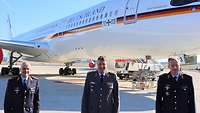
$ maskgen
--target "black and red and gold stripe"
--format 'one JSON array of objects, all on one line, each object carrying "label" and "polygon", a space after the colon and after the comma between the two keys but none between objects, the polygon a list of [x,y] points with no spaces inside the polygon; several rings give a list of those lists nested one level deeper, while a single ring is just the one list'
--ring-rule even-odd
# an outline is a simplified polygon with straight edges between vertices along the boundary
[{"label": "black and red and gold stripe", "polygon": [[[162,17],[178,15],[185,14],[189,14],[195,12],[200,12],[200,5],[192,5],[194,6],[179,7],[167,9],[154,11],[141,13],[137,14],[137,20],[143,20],[147,19],[158,18]],[[66,31],[57,33],[52,35],[47,38],[49,39],[53,39],[58,38],[61,36],[58,34],[62,34],[62,38],[63,36],[67,36],[82,32],[92,30],[98,29],[102,27],[103,27],[101,20],[100,22],[99,22],[92,24],[81,27]],[[117,24],[123,24],[124,22],[124,17],[121,17],[117,18]],[[125,20],[130,21],[135,19],[135,15],[130,15],[125,18],[127,19]],[[39,40],[45,39],[43,38],[39,38]],[[36,40],[38,40],[37,38]]]}]

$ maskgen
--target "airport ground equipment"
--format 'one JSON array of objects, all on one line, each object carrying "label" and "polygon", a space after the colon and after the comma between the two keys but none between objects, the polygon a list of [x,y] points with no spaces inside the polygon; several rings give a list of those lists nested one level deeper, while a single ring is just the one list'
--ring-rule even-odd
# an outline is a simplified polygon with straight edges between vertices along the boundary
[{"label": "airport ground equipment", "polygon": [[145,80],[150,81],[148,80],[153,80],[155,79],[155,75],[161,71],[163,71],[164,67],[160,64],[159,63],[152,60],[147,62],[145,60],[141,59],[131,59],[121,60],[117,59],[115,63],[115,67],[116,73],[120,80],[121,79],[129,79],[127,80],[132,79],[134,81],[141,81]]}]

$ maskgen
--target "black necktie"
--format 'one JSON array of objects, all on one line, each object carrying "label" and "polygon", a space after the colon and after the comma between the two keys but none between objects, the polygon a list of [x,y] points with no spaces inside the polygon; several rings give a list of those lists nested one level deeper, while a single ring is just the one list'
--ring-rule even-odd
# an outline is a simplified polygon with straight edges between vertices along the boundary
[{"label": "black necktie", "polygon": [[101,81],[102,83],[103,81],[103,79],[104,75],[102,73],[100,77]]},{"label": "black necktie", "polygon": [[176,81],[178,81],[178,76],[175,76],[174,79]]},{"label": "black necktie", "polygon": [[26,89],[27,87],[26,79],[24,79],[23,82],[23,88]]}]

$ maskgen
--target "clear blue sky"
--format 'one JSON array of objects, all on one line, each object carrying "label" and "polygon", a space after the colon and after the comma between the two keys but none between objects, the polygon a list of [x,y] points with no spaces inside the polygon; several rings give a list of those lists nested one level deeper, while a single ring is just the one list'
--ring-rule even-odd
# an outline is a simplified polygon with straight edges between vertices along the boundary
[{"label": "clear blue sky", "polygon": [[49,23],[67,16],[74,13],[92,6],[107,0],[0,0],[0,37],[8,37],[8,26],[6,23],[7,18],[7,14],[9,13],[11,18],[12,28],[14,36],[24,33],[33,29]]}]

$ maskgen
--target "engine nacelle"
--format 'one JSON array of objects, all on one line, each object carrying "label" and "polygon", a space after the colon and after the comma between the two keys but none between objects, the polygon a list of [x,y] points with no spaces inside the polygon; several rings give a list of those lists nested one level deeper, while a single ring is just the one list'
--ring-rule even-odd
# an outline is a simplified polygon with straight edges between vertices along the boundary
[{"label": "engine nacelle", "polygon": [[0,48],[0,65],[2,63],[3,59],[3,50],[4,49]]}]

